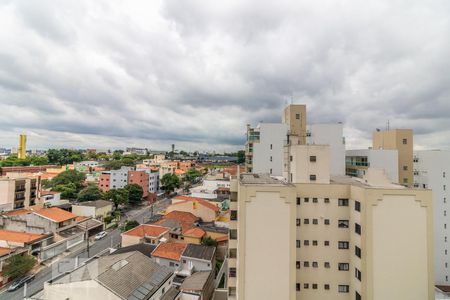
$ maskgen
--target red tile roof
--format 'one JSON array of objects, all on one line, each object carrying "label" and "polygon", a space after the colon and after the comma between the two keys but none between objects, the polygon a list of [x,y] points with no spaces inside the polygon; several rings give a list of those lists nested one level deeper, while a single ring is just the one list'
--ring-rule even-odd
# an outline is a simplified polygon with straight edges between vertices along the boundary
[{"label": "red tile roof", "polygon": [[195,202],[196,202],[208,208],[217,212],[219,209],[217,205],[213,204],[208,201],[201,198],[185,196],[178,196],[173,199],[179,200],[183,200],[183,202],[174,203],[173,205],[175,205],[179,203],[184,203],[188,201]]},{"label": "red tile roof", "polygon": [[42,234],[36,234],[24,232],[20,232],[0,229],[0,240],[8,241],[12,242],[29,243],[43,238],[47,236],[48,235]]},{"label": "red tile roof", "polygon": [[0,248],[0,257],[4,256],[14,251],[14,249],[7,248],[1,247]]},{"label": "red tile roof", "polygon": [[228,241],[228,235],[224,235],[224,236],[217,237],[216,240],[218,242]]},{"label": "red tile roof", "polygon": [[35,211],[34,213],[43,217],[51,220],[55,222],[63,222],[71,219],[75,219],[77,217],[76,215],[66,211],[57,207],[53,207],[49,208],[45,208]]},{"label": "red tile roof", "polygon": [[24,208],[22,209],[18,209],[10,211],[7,212],[2,214],[4,216],[9,216],[7,217],[22,215],[27,214],[31,212],[29,209],[24,209]]},{"label": "red tile roof", "polygon": [[187,230],[182,234],[185,236],[198,238],[202,238],[206,233],[203,229],[197,227],[193,227],[193,228]]},{"label": "red tile roof", "polygon": [[172,219],[177,220],[181,222],[187,222],[192,223],[196,222],[199,218],[189,212],[177,211],[173,211],[168,213],[162,218],[167,219]]},{"label": "red tile roof", "polygon": [[182,254],[187,246],[187,244],[181,243],[175,243],[171,242],[169,243],[160,243],[157,247],[152,253],[152,256],[159,257],[172,260],[179,261]]},{"label": "red tile roof", "polygon": [[142,224],[123,233],[121,234],[126,235],[128,235],[142,237],[158,237],[163,234],[167,232],[169,229],[165,227],[152,225]]}]

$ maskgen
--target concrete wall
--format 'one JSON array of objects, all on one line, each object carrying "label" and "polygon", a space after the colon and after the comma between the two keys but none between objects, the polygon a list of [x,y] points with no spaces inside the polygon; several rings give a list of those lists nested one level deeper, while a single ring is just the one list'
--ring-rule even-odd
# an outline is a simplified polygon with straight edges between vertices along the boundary
[{"label": "concrete wall", "polygon": [[[306,183],[311,182],[310,178],[311,174],[316,176],[315,183],[328,183],[330,179],[330,154],[328,145],[292,145],[288,147],[291,158],[289,163],[290,165],[290,173],[286,179],[290,182],[295,183]],[[311,163],[310,159],[312,156],[316,156],[316,161]]]}]

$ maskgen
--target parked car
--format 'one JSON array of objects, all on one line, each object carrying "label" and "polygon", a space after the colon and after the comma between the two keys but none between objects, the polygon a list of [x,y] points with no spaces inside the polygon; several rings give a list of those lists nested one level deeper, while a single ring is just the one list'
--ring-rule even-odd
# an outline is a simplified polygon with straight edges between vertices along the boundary
[{"label": "parked car", "polygon": [[7,291],[10,292],[14,291],[20,288],[26,283],[28,283],[34,280],[35,275],[33,274],[32,274],[16,280],[12,282],[10,286],[8,287]]},{"label": "parked car", "polygon": [[107,236],[107,232],[105,231],[101,231],[103,232],[98,232],[100,233],[96,234],[94,239],[97,240],[99,240]]}]

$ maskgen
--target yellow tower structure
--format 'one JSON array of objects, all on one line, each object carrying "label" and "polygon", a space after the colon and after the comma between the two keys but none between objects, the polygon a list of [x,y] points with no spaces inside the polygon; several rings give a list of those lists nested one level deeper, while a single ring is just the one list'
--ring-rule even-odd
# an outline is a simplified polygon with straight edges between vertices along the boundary
[{"label": "yellow tower structure", "polygon": [[25,134],[21,134],[19,139],[18,156],[19,159],[25,159],[26,157],[26,144],[27,136]]}]

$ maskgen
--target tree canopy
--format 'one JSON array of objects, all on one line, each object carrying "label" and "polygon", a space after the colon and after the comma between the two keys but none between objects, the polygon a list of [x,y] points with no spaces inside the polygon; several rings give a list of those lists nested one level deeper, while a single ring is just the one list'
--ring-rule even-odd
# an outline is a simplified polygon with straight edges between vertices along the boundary
[{"label": "tree canopy", "polygon": [[82,189],[84,180],[86,179],[86,175],[84,173],[74,170],[67,170],[55,176],[52,180],[45,182],[45,186],[50,188],[54,191],[61,192],[61,199],[73,199],[77,198],[78,192]]},{"label": "tree canopy", "polygon": [[142,201],[143,193],[143,189],[140,185],[136,184],[129,184],[124,187],[127,191],[128,189],[129,197],[129,202],[135,204],[137,204],[141,202]]},{"label": "tree canopy", "polygon": [[188,170],[187,171],[185,174],[185,180],[191,183],[191,184],[196,182],[202,175],[199,171],[193,168],[192,168]]},{"label": "tree canopy", "polygon": [[127,231],[140,225],[140,223],[138,221],[134,220],[130,220],[126,222],[124,226],[123,231]]},{"label": "tree canopy", "polygon": [[162,189],[166,191],[167,192],[171,192],[180,187],[180,181],[177,175],[169,173],[167,174],[165,174],[161,179]]},{"label": "tree canopy", "polygon": [[49,149],[47,152],[48,161],[53,164],[63,165],[70,164],[81,161],[85,158],[84,154],[79,150],[65,149]]},{"label": "tree canopy", "polygon": [[92,201],[97,200],[102,198],[102,193],[96,185],[90,185],[80,190],[77,196],[77,200],[81,202],[86,201]]},{"label": "tree canopy", "polygon": [[123,188],[118,188],[120,189],[112,189],[104,194],[103,197],[106,200],[111,200],[115,206],[115,209],[117,209],[119,205],[125,205],[128,203],[129,199],[129,191]]},{"label": "tree canopy", "polygon": [[36,259],[32,256],[27,254],[23,255],[17,254],[8,258],[4,267],[3,268],[3,274],[8,277],[15,278],[22,277],[28,273],[32,269],[36,263]]},{"label": "tree canopy", "polygon": [[4,160],[0,161],[0,167],[17,166],[29,166],[31,165],[36,166],[43,165],[47,165],[49,162],[46,156],[38,156],[34,155],[25,157],[27,158],[21,159],[17,158],[17,155],[11,155]]},{"label": "tree canopy", "polygon": [[237,153],[238,160],[236,161],[240,164],[245,162],[245,151],[243,150],[239,150]]}]

